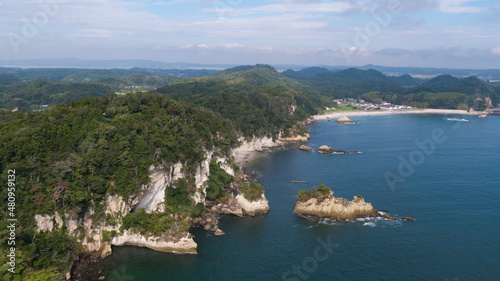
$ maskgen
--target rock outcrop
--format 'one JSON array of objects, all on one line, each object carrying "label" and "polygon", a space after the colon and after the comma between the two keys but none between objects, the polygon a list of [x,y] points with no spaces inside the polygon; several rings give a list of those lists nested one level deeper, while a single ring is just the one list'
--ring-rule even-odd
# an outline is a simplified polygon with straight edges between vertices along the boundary
[{"label": "rock outcrop", "polygon": [[244,213],[253,216],[269,213],[269,207],[268,202],[263,193],[261,198],[257,200],[253,201],[251,201],[247,199],[242,195],[244,194],[239,194],[235,197],[238,203],[241,207]]},{"label": "rock outcrop", "polygon": [[196,247],[197,249],[197,245],[189,234],[189,233],[177,240],[175,238],[167,237],[146,237],[140,234],[134,233],[127,230],[121,235],[117,237],[112,238],[111,244],[117,246],[130,245],[142,247],[146,247],[157,251],[166,252],[175,252],[193,254],[197,254]]},{"label": "rock outcrop", "polygon": [[268,137],[263,137],[261,138],[254,138],[250,141],[245,140],[244,138],[240,138],[241,145],[238,147],[232,150],[231,154],[239,166],[243,166],[246,163],[251,159],[255,152],[262,151],[267,149],[271,149],[279,147],[283,144],[279,142],[274,142],[272,138]]},{"label": "rock outcrop", "polygon": [[221,214],[226,214],[235,215],[241,217],[243,217],[244,213],[242,208],[234,197],[231,195],[225,202],[219,203],[211,207],[211,211],[214,213]]},{"label": "rock outcrop", "polygon": [[325,145],[324,145],[320,147],[315,151],[322,153],[332,153],[343,154],[360,153],[357,151],[353,151],[337,150]]},{"label": "rock outcrop", "polygon": [[279,138],[279,141],[284,142],[305,142],[309,141],[310,137],[310,135],[308,134],[301,135],[297,134],[293,134],[293,135],[287,137],[283,137]]},{"label": "rock outcrop", "polygon": [[311,198],[305,202],[297,201],[294,209],[294,213],[304,216],[312,216],[322,218],[330,218],[339,221],[354,220],[358,218],[369,217],[385,217],[386,215],[381,214],[369,203],[365,202],[362,196],[354,196],[354,200],[350,201],[343,198],[335,198],[332,191],[329,195],[320,202],[317,198]]},{"label": "rock outcrop", "polygon": [[235,197],[231,196],[224,202],[213,205],[210,209],[213,213],[222,214],[226,214],[235,215],[241,217],[245,215],[255,216],[258,215],[265,214],[269,212],[269,207],[268,202],[264,194],[262,196],[260,200],[251,201],[245,198],[242,194],[239,194]]},{"label": "rock outcrop", "polygon": [[350,119],[346,116],[343,116],[339,117],[336,121],[340,124],[353,124],[357,123]]},{"label": "rock outcrop", "polygon": [[314,150],[310,147],[305,145],[301,145],[299,148],[300,150],[307,151],[312,151]]}]

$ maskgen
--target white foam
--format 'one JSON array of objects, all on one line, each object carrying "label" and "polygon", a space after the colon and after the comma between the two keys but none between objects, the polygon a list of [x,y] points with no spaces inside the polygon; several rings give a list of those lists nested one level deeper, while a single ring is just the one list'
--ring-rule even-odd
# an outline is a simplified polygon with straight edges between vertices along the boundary
[{"label": "white foam", "polygon": [[373,222],[367,222],[362,225],[365,226],[376,227],[377,225]]},{"label": "white foam", "polygon": [[465,119],[461,118],[463,119],[455,118],[447,118],[448,121],[463,122],[469,122],[469,120]]}]

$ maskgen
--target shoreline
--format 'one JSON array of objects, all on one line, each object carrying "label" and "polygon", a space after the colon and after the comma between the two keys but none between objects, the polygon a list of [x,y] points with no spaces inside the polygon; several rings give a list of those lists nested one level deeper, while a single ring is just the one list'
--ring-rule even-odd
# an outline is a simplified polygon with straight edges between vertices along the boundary
[{"label": "shoreline", "polygon": [[343,116],[378,116],[398,114],[440,114],[444,115],[448,114],[465,115],[474,116],[482,114],[478,112],[471,113],[466,110],[439,109],[416,109],[414,110],[399,110],[395,111],[389,110],[385,111],[343,111],[327,113],[322,115],[315,115],[311,116],[313,121],[318,120],[323,120],[337,118]]}]

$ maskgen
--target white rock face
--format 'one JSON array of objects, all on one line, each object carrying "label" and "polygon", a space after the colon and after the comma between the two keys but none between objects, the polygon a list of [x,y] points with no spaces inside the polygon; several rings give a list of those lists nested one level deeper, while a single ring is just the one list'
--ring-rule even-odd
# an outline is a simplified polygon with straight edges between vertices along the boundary
[{"label": "white rock face", "polygon": [[124,216],[130,212],[130,207],[126,203],[121,196],[115,195],[108,195],[106,199],[107,203],[107,208],[105,211],[106,214],[112,214],[110,215],[120,214]]},{"label": "white rock face", "polygon": [[287,142],[305,142],[309,141],[310,137],[309,133],[304,135],[295,135],[287,137],[281,138],[280,137],[280,141]]},{"label": "white rock face", "polygon": [[246,199],[243,195],[244,194],[239,194],[236,196],[236,200],[243,210],[244,213],[253,216],[261,214],[265,214],[269,212],[269,208],[268,201],[263,194],[261,199],[254,201],[250,201]]},{"label": "white rock face", "polygon": [[205,198],[203,194],[206,194],[206,189],[208,185],[208,179],[210,171],[209,167],[210,163],[213,153],[212,151],[207,151],[206,154],[206,159],[202,161],[198,167],[196,169],[195,175],[195,179],[196,191],[193,198],[195,200],[196,204],[199,203],[205,203]]},{"label": "white rock face", "polygon": [[52,231],[53,227],[54,227],[53,222],[53,220],[54,216],[46,215],[37,215],[39,214],[35,215],[35,219],[37,224],[37,231],[39,232],[50,231],[48,232]]},{"label": "white rock face", "polygon": [[273,142],[272,138],[266,137],[260,138],[254,138],[250,141],[246,141],[244,138],[240,138],[241,145],[239,147],[232,150],[232,155],[240,167],[250,160],[252,156],[255,151],[263,151],[261,150],[276,147],[281,144]]},{"label": "white rock face", "polygon": [[161,237],[146,237],[136,233],[133,233],[129,231],[125,231],[123,235],[115,237],[111,240],[111,244],[117,246],[130,245],[142,247],[146,247],[157,251],[168,252],[176,252],[193,254],[197,254],[196,249],[197,245],[194,241],[190,235],[187,235],[179,240],[180,241],[166,240]]},{"label": "white rock face", "polygon": [[145,186],[146,191],[144,193],[141,200],[137,205],[137,208],[142,208],[148,213],[155,211],[164,211],[164,205],[165,191],[166,187],[172,183],[172,174],[165,169],[159,168],[150,172],[150,184]]}]

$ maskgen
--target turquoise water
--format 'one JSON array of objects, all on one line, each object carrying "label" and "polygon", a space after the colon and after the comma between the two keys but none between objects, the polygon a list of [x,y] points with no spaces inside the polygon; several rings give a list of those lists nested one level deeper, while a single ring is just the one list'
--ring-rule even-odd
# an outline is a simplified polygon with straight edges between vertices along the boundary
[{"label": "turquoise water", "polygon": [[[340,125],[335,122],[319,121],[320,128],[310,128],[321,133],[313,136],[308,145],[316,148],[325,144],[337,149],[362,151],[362,154],[330,155],[299,151],[296,146],[257,159],[248,167],[257,171],[259,181],[265,188],[271,212],[265,216],[240,218],[229,216],[220,216],[220,227],[227,235],[218,237],[201,230],[194,230],[199,256],[161,253],[134,247],[114,247],[112,256],[96,266],[108,280],[384,280],[500,280],[500,117],[481,119],[466,117],[471,122],[451,122],[439,115],[393,115],[389,116],[353,117],[358,125]],[[332,188],[335,196],[351,199],[355,195],[362,194],[375,208],[390,211],[391,215],[417,218],[414,222],[373,220],[344,223],[301,218],[293,214],[295,199],[291,197],[300,189],[306,189],[323,183]],[[403,170],[404,182],[399,182],[391,188],[384,175],[388,172],[401,177],[397,167],[406,160],[413,161],[413,173]],[[415,142],[433,138],[442,130],[442,135],[429,156],[419,152]],[[322,245],[330,241],[329,253]],[[308,183],[291,183],[292,180],[302,180]]]}]

